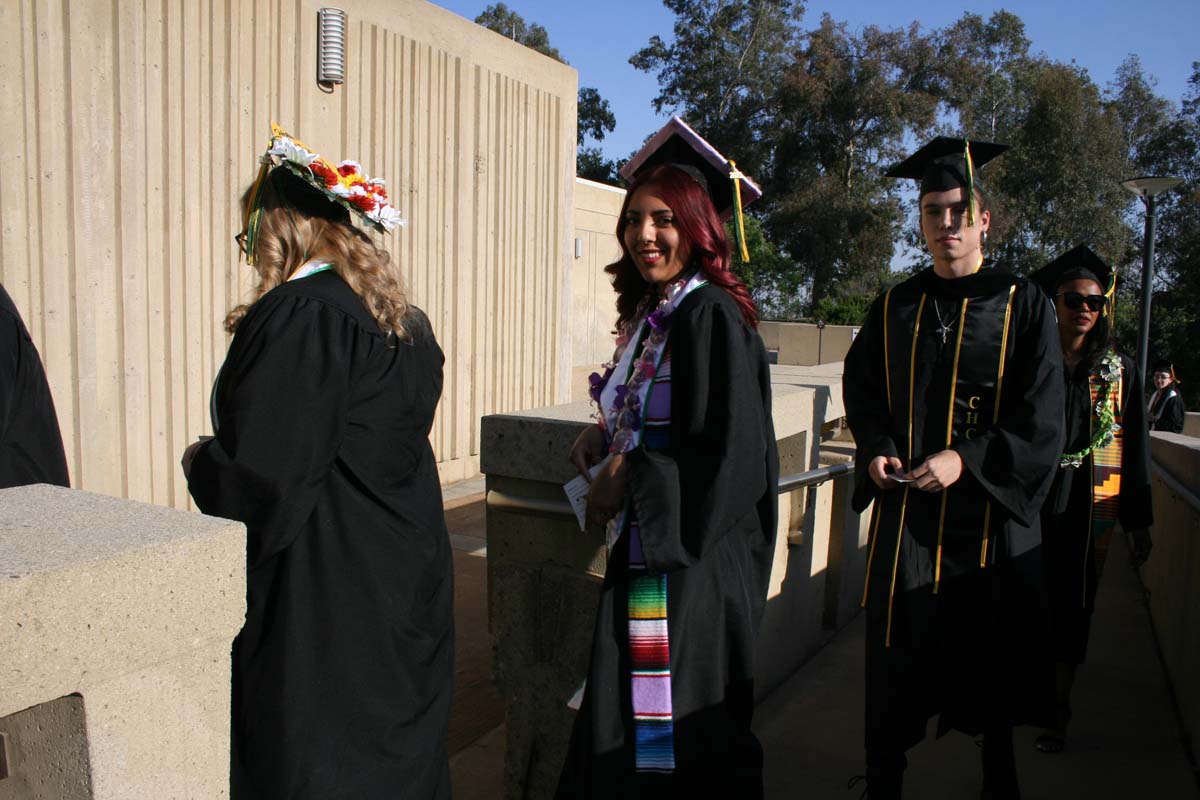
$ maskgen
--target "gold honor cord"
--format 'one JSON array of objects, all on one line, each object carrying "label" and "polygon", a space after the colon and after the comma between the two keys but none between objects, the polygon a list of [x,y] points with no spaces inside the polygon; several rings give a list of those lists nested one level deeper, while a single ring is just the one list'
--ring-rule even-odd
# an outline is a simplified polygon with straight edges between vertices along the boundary
[{"label": "gold honor cord", "polygon": [[745,176],[737,169],[736,164],[733,160],[729,160],[730,171],[729,175],[733,185],[734,203],[734,214],[735,222],[734,227],[740,256],[743,263],[748,263],[750,259],[746,241],[740,184],[740,179]]},{"label": "gold honor cord", "polygon": [[[993,413],[993,426],[998,422],[1002,389],[1007,353],[1007,344],[1010,328],[1012,307],[1016,284],[1010,286],[1005,315],[998,365],[997,384]],[[980,558],[980,567],[984,569],[987,565],[990,525],[990,509],[991,503],[989,499],[985,505],[985,513],[983,535]]]},{"label": "gold honor cord", "polygon": [[[945,448],[949,448],[952,442],[956,388],[963,335],[968,302],[968,298],[964,298],[961,307],[955,353],[952,372],[945,442]],[[948,500],[949,487],[945,487],[942,492],[936,553],[933,593],[937,594],[940,588],[941,566],[943,548],[944,526]]]},{"label": "gold honor cord", "polygon": [[[878,539],[878,529],[882,515],[883,496],[881,492],[874,503],[870,550],[868,555],[867,572],[861,607],[866,608],[870,581],[871,570],[875,549]],[[888,343],[889,312],[890,296],[895,287],[888,289],[884,296],[883,315],[884,356],[885,378],[887,390],[888,413],[892,414],[892,401],[890,379],[890,355]]]},{"label": "gold honor cord", "polygon": [[866,578],[860,607],[866,608],[870,585],[871,569],[878,539],[878,532],[880,521],[883,515],[882,506],[885,500],[884,492],[879,492],[873,504],[873,517],[870,536],[870,546],[866,568]]},{"label": "gold honor cord", "polygon": [[[910,373],[908,407],[908,444],[906,470],[911,463],[912,453],[913,405],[915,377],[915,366],[920,324],[926,297],[923,292],[920,299],[914,324],[910,358]],[[900,550],[903,534],[909,488],[910,485],[906,483],[902,499],[889,595],[885,647],[890,647],[895,588]]]},{"label": "gold honor cord", "polygon": [[894,286],[885,293],[883,312],[883,320],[885,367],[885,378],[887,393],[888,413],[892,414],[892,396],[890,378],[890,352],[888,344],[888,318],[890,299]]}]

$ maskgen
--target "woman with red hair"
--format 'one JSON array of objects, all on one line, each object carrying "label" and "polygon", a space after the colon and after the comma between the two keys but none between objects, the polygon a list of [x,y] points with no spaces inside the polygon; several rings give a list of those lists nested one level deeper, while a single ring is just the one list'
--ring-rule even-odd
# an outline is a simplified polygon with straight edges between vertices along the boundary
[{"label": "woman with red hair", "polygon": [[[591,376],[598,423],[584,430],[572,448],[571,459],[590,481],[588,520],[607,527],[610,553],[597,617],[587,681],[558,792],[560,798],[694,795],[748,798],[762,797],[762,750],[751,729],[755,639],[765,604],[775,542],[777,473],[767,356],[756,329],[757,313],[745,287],[730,270],[730,244],[711,196],[752,198],[758,190],[679,120],[674,120],[629,164],[634,175],[616,228],[623,256],[607,268],[617,294],[617,353],[604,375]],[[741,184],[731,192],[730,176]]]}]

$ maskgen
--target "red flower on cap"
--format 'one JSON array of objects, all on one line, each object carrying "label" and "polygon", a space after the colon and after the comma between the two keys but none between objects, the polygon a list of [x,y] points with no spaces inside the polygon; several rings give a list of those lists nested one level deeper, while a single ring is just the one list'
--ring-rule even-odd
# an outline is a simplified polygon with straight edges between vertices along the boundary
[{"label": "red flower on cap", "polygon": [[369,194],[356,195],[345,198],[353,205],[365,212],[374,211],[378,204],[377,200]]},{"label": "red flower on cap", "polygon": [[322,180],[327,188],[330,188],[338,183],[338,175],[322,161],[318,159],[312,162],[309,166],[309,170],[317,177]]}]

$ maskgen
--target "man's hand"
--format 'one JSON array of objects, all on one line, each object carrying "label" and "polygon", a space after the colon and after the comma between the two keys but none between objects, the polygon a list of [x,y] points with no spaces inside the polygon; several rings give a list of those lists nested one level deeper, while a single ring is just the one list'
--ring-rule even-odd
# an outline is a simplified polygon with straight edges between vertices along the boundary
[{"label": "man's hand", "polygon": [[890,478],[889,467],[892,473],[902,474],[903,465],[899,458],[892,456],[877,456],[869,463],[868,474],[876,485],[883,490],[889,490],[900,484]]},{"label": "man's hand", "polygon": [[952,450],[944,450],[930,456],[918,467],[910,472],[910,477],[914,479],[913,488],[932,493],[943,491],[958,481],[962,475],[963,467],[962,460],[958,453]]}]

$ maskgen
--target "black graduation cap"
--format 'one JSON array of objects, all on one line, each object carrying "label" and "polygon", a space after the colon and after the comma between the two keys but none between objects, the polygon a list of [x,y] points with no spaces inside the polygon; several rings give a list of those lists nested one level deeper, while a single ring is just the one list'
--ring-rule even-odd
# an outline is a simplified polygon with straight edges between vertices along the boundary
[{"label": "black graduation cap", "polygon": [[907,158],[884,172],[885,177],[914,179],[920,181],[920,194],[962,187],[973,187],[976,180],[974,172],[1007,150],[1008,145],[953,137],[940,136],[933,139]]},{"label": "black graduation cap", "polygon": [[1095,281],[1107,295],[1113,287],[1114,273],[1111,267],[1086,245],[1081,244],[1062,254],[1032,274],[1031,279],[1040,286],[1048,296],[1053,297],[1059,285],[1069,281],[1079,279],[1087,279]]},{"label": "black graduation cap", "polygon": [[1164,359],[1157,359],[1154,363],[1150,371],[1152,375],[1158,372],[1166,372],[1170,375],[1173,382],[1180,383],[1174,371],[1173,364],[1171,361]]},{"label": "black graduation cap", "polygon": [[620,170],[620,175],[629,182],[647,169],[663,164],[669,164],[679,167],[693,176],[705,187],[721,219],[727,221],[734,212],[735,194],[740,194],[740,210],[762,196],[762,191],[753,181],[736,169],[735,163],[727,159],[708,142],[677,116],[673,116]]}]

